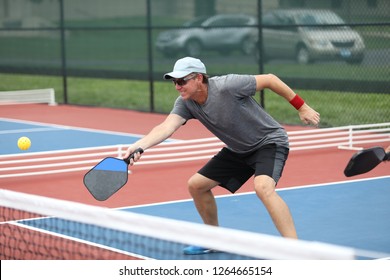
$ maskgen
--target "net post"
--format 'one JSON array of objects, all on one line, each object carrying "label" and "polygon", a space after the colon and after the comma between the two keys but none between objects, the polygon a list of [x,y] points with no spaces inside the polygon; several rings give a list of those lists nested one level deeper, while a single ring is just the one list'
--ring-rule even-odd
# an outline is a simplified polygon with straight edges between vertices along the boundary
[{"label": "net post", "polygon": [[48,89],[49,98],[49,102],[48,105],[52,106],[56,106],[57,104],[55,100],[55,92],[53,88],[49,88],[51,89]]}]

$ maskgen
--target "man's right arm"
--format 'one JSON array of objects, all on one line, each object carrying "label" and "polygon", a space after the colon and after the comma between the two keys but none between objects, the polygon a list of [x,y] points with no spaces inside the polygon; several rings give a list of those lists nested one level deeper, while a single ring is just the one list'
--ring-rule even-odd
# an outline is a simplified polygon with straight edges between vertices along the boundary
[{"label": "man's right arm", "polygon": [[[128,149],[124,158],[126,158],[134,151],[138,148],[142,148],[144,151],[151,147],[155,146],[168,138],[186,122],[186,120],[180,116],[176,114],[169,114],[163,122],[156,126],[145,136],[131,145]],[[134,159],[130,164],[137,161],[141,155],[137,154]]]}]

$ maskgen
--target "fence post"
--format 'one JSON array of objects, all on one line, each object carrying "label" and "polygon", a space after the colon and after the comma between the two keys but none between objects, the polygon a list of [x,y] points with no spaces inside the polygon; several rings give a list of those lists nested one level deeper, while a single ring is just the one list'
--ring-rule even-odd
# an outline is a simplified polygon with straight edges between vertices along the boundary
[{"label": "fence post", "polygon": [[[258,18],[258,40],[255,52],[257,51],[258,53],[258,60],[257,62],[259,66],[259,74],[263,74],[264,70],[263,49],[263,36],[262,15],[262,0],[258,0],[257,4],[258,8],[257,11],[258,15],[257,20]],[[264,99],[265,95],[264,96],[264,92],[263,88],[260,92],[260,104],[264,109],[265,107],[265,103]]]},{"label": "fence post", "polygon": [[151,4],[150,0],[146,0],[147,16],[147,32],[148,62],[148,74],[150,93],[150,111],[153,112],[155,111],[154,104],[154,83],[153,72],[154,72],[153,68],[152,47],[152,37],[151,8]]},{"label": "fence post", "polygon": [[60,32],[61,42],[60,40],[61,48],[61,66],[63,82],[63,95],[64,93],[63,101],[66,105],[68,103],[68,99],[67,80],[67,75],[66,54],[66,49],[65,42],[66,38],[65,33],[64,10],[64,2],[63,0],[59,0],[60,6]]}]

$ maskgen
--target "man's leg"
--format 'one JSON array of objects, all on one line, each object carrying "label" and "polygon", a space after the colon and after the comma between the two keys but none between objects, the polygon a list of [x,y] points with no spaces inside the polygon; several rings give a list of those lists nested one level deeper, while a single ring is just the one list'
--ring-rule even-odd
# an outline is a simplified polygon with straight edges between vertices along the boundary
[{"label": "man's leg", "polygon": [[[193,199],[198,212],[202,219],[205,224],[209,225],[218,226],[218,217],[217,208],[214,196],[210,189],[215,187],[218,183],[204,176],[197,173],[190,178],[188,182],[189,191]],[[189,255],[194,255],[211,253],[216,251],[211,249],[197,246],[189,246],[184,248],[183,253]]]},{"label": "man's leg", "polygon": [[188,184],[189,191],[193,199],[198,212],[202,219],[205,224],[217,226],[219,225],[218,220],[218,214],[217,207],[214,196],[211,189],[218,185],[218,183],[198,173],[197,173],[189,179]]},{"label": "man's leg", "polygon": [[255,176],[254,182],[255,184],[255,191],[257,195],[263,203],[270,215],[276,227],[282,236],[292,238],[297,238],[297,234],[291,213],[287,205],[275,190],[275,181],[270,177],[265,175]]}]

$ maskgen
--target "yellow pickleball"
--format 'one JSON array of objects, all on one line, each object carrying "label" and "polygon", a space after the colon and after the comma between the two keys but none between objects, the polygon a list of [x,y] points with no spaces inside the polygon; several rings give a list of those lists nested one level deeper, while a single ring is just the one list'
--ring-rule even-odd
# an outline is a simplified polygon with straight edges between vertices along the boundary
[{"label": "yellow pickleball", "polygon": [[19,148],[19,149],[24,150],[28,150],[30,148],[31,144],[31,140],[27,137],[24,136],[19,138],[17,144]]}]

